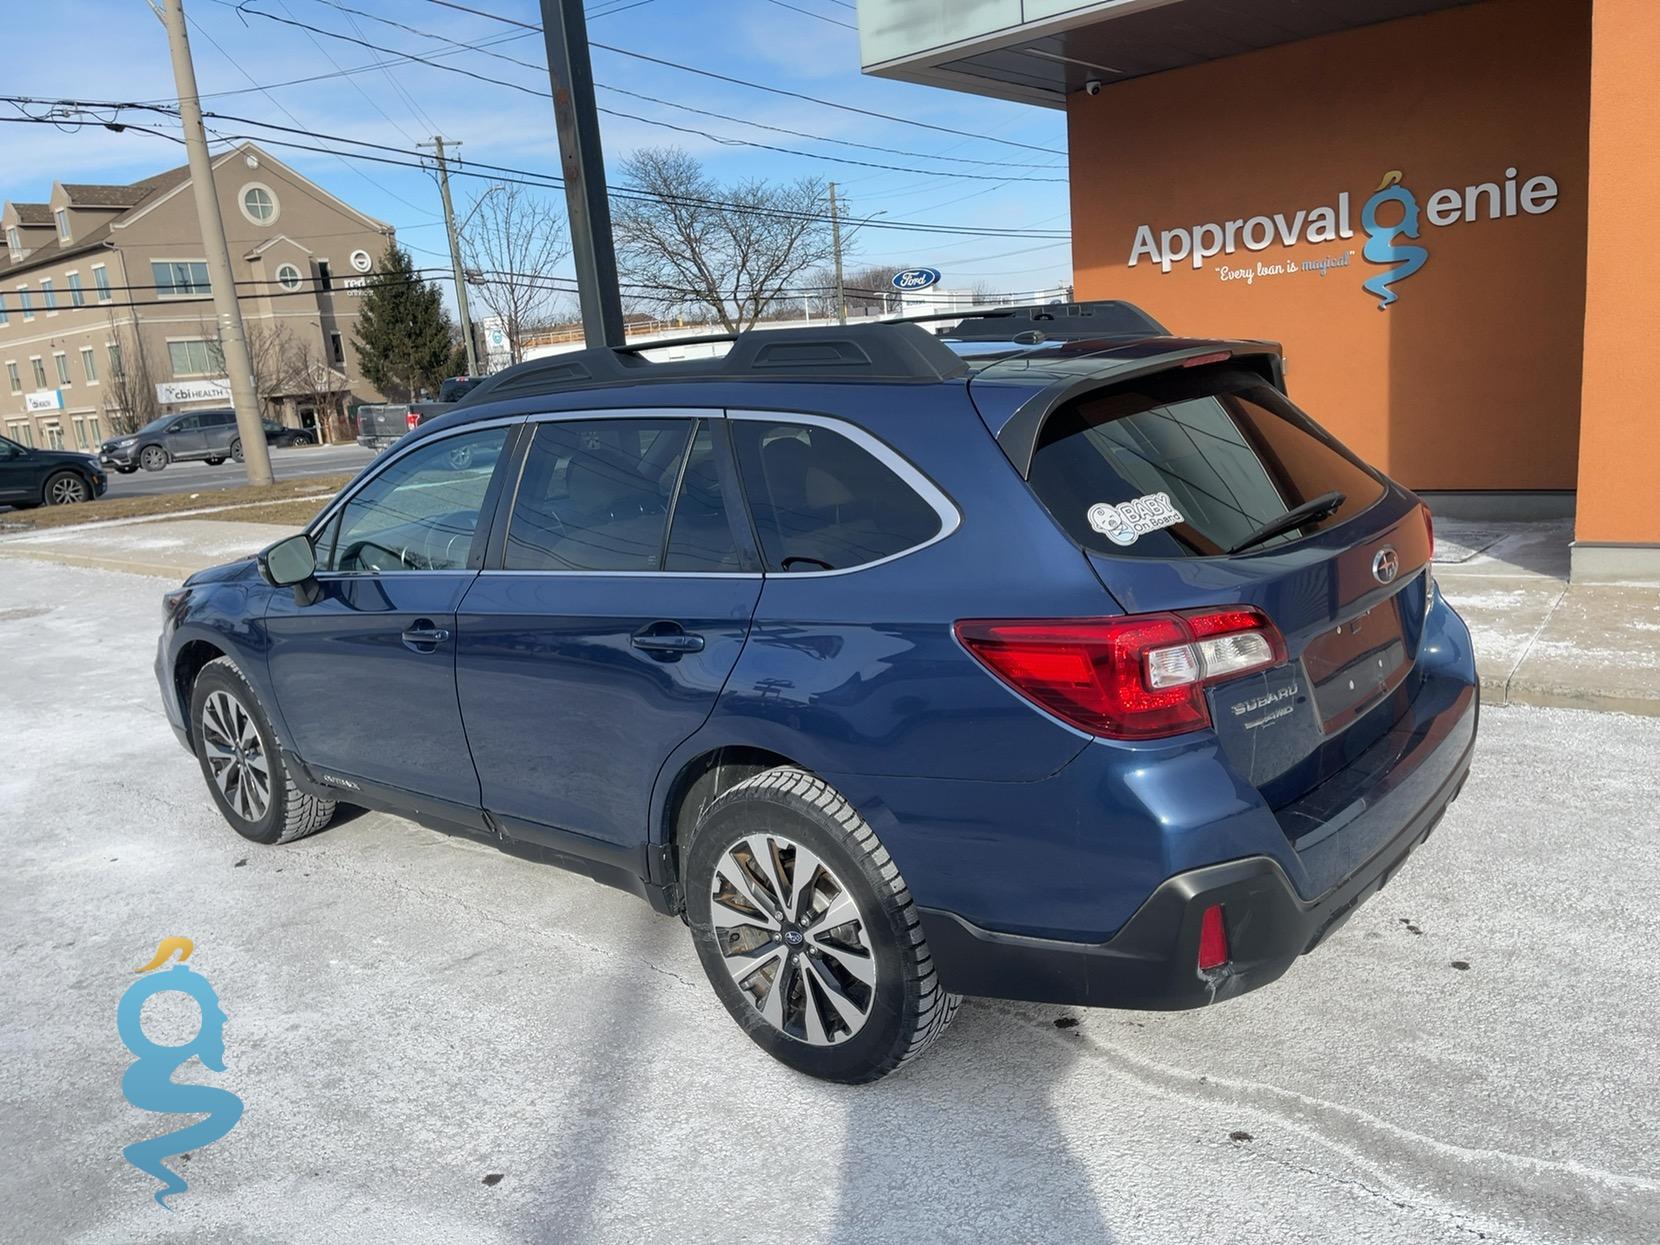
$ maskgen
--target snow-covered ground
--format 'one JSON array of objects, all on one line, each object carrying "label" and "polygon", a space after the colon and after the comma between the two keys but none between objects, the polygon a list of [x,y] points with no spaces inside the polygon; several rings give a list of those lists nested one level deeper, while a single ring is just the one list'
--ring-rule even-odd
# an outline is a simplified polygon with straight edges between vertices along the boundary
[{"label": "snow-covered ground", "polygon": [[[705,985],[683,928],[624,894],[378,814],[359,816],[287,849],[254,848],[225,827],[162,717],[150,668],[163,581],[9,559],[0,563],[0,906],[0,1199],[7,1241],[433,1241],[1147,1241],[1653,1241],[1660,1238],[1654,904],[1660,885],[1660,720],[1525,709],[1487,711],[1471,782],[1441,827],[1391,886],[1277,985],[1204,1013],[1126,1013],[969,1001],[944,1041],[908,1071],[862,1090],[809,1082],[768,1061],[733,1025]],[[240,1093],[247,1111],[233,1132],[180,1164],[191,1186],[166,1213],[120,1149],[181,1123],[127,1106],[119,1085],[131,1058],[116,1034],[116,1000],[167,935],[187,935],[226,1012],[226,1072],[186,1074]],[[196,1025],[158,1002],[149,1032],[180,1041]]]}]

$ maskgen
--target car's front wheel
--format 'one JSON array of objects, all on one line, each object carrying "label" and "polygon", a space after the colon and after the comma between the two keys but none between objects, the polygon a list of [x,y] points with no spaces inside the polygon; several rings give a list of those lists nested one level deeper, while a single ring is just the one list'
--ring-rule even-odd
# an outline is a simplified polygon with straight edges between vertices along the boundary
[{"label": "car's front wheel", "polygon": [[785,1064],[809,1075],[845,1083],[872,1082],[920,1054],[946,1028],[960,1000],[942,991],[908,890],[891,857],[863,818],[824,781],[796,767],[778,767],[750,778],[720,796],[701,816],[686,858],[687,913],[697,951],[713,987],[733,1017],[757,1044]]},{"label": "car's front wheel", "polygon": [[167,451],[161,447],[152,445],[144,448],[140,454],[139,463],[146,471],[160,471],[168,465],[169,459]]},{"label": "car's front wheel", "polygon": [[201,768],[216,804],[233,829],[249,840],[266,845],[288,843],[323,828],[333,816],[336,802],[303,794],[294,786],[273,730],[254,690],[231,659],[222,657],[205,664],[194,683],[191,698],[192,734]]},{"label": "car's front wheel", "polygon": [[55,474],[48,478],[43,489],[43,499],[47,505],[79,504],[88,500],[92,494],[84,478],[71,471],[64,471]]}]

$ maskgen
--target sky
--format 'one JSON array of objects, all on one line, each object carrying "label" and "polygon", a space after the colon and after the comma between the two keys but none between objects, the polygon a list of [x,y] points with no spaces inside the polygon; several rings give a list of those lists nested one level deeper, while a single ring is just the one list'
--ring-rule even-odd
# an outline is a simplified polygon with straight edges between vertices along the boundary
[{"label": "sky", "polygon": [[[620,163],[632,151],[648,146],[677,145],[699,158],[717,182],[814,176],[836,181],[851,218],[883,213],[890,220],[1019,230],[1067,230],[1065,116],[1061,112],[861,75],[853,0],[587,0],[590,41],[965,133],[974,138],[873,118],[733,85],[594,48],[592,54],[607,171],[613,186],[622,182]],[[462,216],[489,180],[468,174],[467,161],[552,173],[559,168],[551,102],[542,96],[408,60],[341,76],[405,52],[546,93],[548,86],[541,34],[423,0],[186,0],[197,78],[205,109],[406,151],[438,132],[461,141],[459,168],[451,168],[456,210]],[[47,99],[171,102],[175,96],[164,29],[142,0],[57,0],[51,4],[9,5],[8,33],[19,47],[54,48],[65,54],[11,58],[1,93]],[[138,130],[0,123],[0,200],[45,201],[54,181],[129,182],[184,162],[182,146]],[[969,237],[881,229],[881,216],[850,239],[849,267],[935,266],[945,289],[985,283],[998,291],[1034,291],[1070,282],[1070,245],[1051,237]],[[296,135],[261,134],[257,142],[358,209],[393,225],[420,268],[448,268],[436,178],[426,171],[286,148],[275,140],[314,141]],[[470,7],[529,24],[540,22],[537,0],[466,0]],[[178,133],[167,117],[125,111],[120,119]],[[253,133],[234,122],[209,121],[210,131]],[[738,139],[795,149],[792,155],[733,143]],[[819,137],[789,135],[744,124],[746,120]],[[860,143],[899,150],[882,153],[823,140]],[[563,191],[545,192],[563,215]],[[726,115],[731,121],[685,111],[688,107]],[[0,103],[0,119],[21,112]]]}]

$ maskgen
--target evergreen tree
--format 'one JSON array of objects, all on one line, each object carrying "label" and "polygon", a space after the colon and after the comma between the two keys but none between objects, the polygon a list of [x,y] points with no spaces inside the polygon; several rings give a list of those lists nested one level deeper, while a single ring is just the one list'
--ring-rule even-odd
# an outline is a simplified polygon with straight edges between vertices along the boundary
[{"label": "evergreen tree", "polygon": [[363,375],[392,401],[407,401],[422,389],[435,393],[446,372],[454,336],[437,285],[417,276],[408,252],[391,242],[368,284],[354,333]]}]

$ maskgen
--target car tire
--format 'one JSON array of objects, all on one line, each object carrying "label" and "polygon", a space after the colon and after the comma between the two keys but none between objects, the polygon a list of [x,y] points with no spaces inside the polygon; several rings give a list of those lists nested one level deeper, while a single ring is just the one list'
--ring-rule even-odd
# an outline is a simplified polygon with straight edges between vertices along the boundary
[{"label": "car tire", "polygon": [[[293,784],[278,739],[253,688],[230,658],[222,657],[205,664],[191,689],[190,708],[192,737],[202,772],[216,804],[233,829],[245,838],[264,845],[287,844],[324,828],[334,815],[336,802],[304,794]],[[265,781],[262,788],[259,774],[262,767]]]},{"label": "car tire", "polygon": [[60,471],[48,477],[44,484],[42,492],[42,499],[45,505],[81,504],[91,499],[91,490],[86,480],[73,471]]},{"label": "car tire", "polygon": [[[807,1075],[850,1085],[874,1081],[917,1057],[945,1030],[961,1001],[939,985],[916,909],[899,870],[869,825],[833,788],[805,770],[784,765],[753,776],[719,796],[700,817],[685,858],[686,914],[701,962],[718,996],[746,1034],[773,1057]],[[811,872],[802,882],[803,852]]]},{"label": "car tire", "polygon": [[244,461],[244,455],[242,442],[239,437],[230,444],[230,455],[236,462],[241,463]]},{"label": "car tire", "polygon": [[126,475],[134,474],[138,470],[137,466],[117,466],[114,468],[119,474]]},{"label": "car tire", "polygon": [[170,460],[168,452],[162,447],[157,445],[145,446],[139,456],[139,465],[148,471],[159,471],[165,468]]},{"label": "car tire", "polygon": [[216,457],[210,457],[205,460],[208,465],[215,466],[223,464],[226,460],[223,456]]}]

